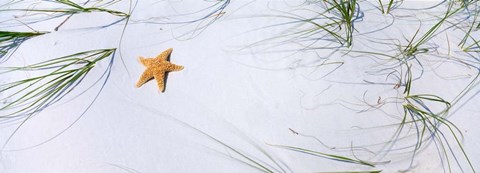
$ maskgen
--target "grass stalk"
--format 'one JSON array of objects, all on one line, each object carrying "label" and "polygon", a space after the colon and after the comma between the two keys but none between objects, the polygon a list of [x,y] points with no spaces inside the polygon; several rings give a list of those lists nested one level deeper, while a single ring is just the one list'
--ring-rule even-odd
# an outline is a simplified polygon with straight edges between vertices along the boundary
[{"label": "grass stalk", "polygon": [[331,154],[325,153],[320,152],[302,148],[298,147],[289,146],[281,145],[271,145],[277,147],[294,151],[298,152],[312,155],[324,158],[341,162],[357,164],[371,167],[375,167],[376,166],[372,163],[371,163],[361,160],[353,158]]},{"label": "grass stalk", "polygon": [[395,4],[394,1],[395,0],[389,0],[387,5],[386,8],[386,10],[384,5],[382,1],[383,0],[378,0],[380,7],[379,7],[383,15],[384,14],[389,14],[392,9],[394,4]]}]

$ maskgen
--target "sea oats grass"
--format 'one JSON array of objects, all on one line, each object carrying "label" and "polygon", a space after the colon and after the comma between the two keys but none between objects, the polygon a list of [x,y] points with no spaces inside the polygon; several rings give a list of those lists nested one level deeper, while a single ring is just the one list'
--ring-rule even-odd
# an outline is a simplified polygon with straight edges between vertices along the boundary
[{"label": "sea oats grass", "polygon": [[76,53],[62,57],[56,58],[22,67],[2,67],[0,75],[28,73],[31,72],[41,72],[42,74],[21,79],[0,85],[0,92],[4,93],[0,99],[3,103],[0,107],[0,112],[2,112],[2,116],[0,116],[0,120],[23,119],[30,117],[57,102],[68,94],[78,86],[92,69],[102,60],[110,58],[110,63],[113,59],[113,54],[116,49],[100,49]]},{"label": "sea oats grass", "polygon": [[22,43],[31,38],[39,36],[48,33],[46,32],[24,32],[4,31],[0,31],[0,63],[4,62],[9,59],[10,55],[13,54]]}]

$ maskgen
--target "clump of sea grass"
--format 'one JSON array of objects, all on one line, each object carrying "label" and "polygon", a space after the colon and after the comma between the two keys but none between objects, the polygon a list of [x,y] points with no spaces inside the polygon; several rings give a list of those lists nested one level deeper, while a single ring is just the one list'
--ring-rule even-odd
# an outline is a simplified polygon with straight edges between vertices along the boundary
[{"label": "clump of sea grass", "polygon": [[4,31],[0,31],[0,63],[6,61],[11,54],[25,41],[31,38],[45,34],[47,33],[45,32],[24,32]]},{"label": "clump of sea grass", "polygon": [[279,44],[286,44],[295,43],[301,45],[305,45],[305,49],[328,49],[344,47],[350,47],[353,42],[353,36],[355,31],[355,23],[362,20],[363,14],[357,1],[358,0],[327,0],[323,1],[313,1],[291,12],[286,12],[282,11],[280,15],[265,15],[261,17],[269,17],[275,19],[287,20],[270,26],[263,27],[268,28],[281,26],[283,27],[290,26],[284,32],[277,36],[258,41],[252,44],[252,46],[257,45],[274,44],[273,48]]},{"label": "clump of sea grass", "polygon": [[[405,87],[402,107],[404,113],[400,123],[392,138],[390,143],[385,148],[389,148],[393,147],[401,137],[401,134],[411,136],[405,130],[406,126],[413,128],[416,141],[414,145],[405,148],[412,148],[412,156],[410,166],[413,166],[413,162],[417,154],[431,144],[435,145],[439,153],[442,166],[451,172],[452,172],[452,162],[455,162],[460,169],[462,169],[460,159],[452,147],[455,145],[459,148],[464,158],[473,172],[476,172],[461,143],[463,135],[459,128],[452,122],[447,119],[451,108],[452,108],[452,103],[436,95],[430,94],[412,94],[413,77],[410,64],[406,63],[406,72],[401,85]],[[447,127],[448,133],[442,131],[443,127]],[[453,137],[453,141],[449,140],[449,137]]]},{"label": "clump of sea grass", "polygon": [[103,75],[99,79],[103,77],[106,73],[110,71],[112,61],[115,49],[101,49],[97,50],[86,51],[33,64],[22,67],[7,67],[1,68],[1,75],[22,73],[37,72],[42,74],[3,84],[0,85],[0,93],[2,93],[0,100],[3,104],[0,104],[0,113],[1,111],[0,121],[6,121],[27,120],[32,116],[59,101],[75,89],[83,80],[92,69],[96,66],[98,62],[110,57],[110,64]]},{"label": "clump of sea grass", "polygon": [[477,11],[473,11],[473,20],[472,20],[470,25],[465,33],[465,35],[459,44],[459,47],[463,49],[463,51],[468,52],[480,52],[480,38],[478,38],[478,36],[480,28],[480,20],[477,15],[480,15],[480,9],[475,10]]},{"label": "clump of sea grass", "polygon": [[464,9],[461,7],[455,8],[454,4],[453,2],[448,5],[447,10],[444,16],[434,25],[421,36],[418,40],[414,41],[415,37],[418,33],[418,29],[414,36],[410,41],[409,45],[404,49],[405,55],[410,56],[411,56],[420,49],[419,48],[419,47],[427,42],[437,35],[437,32],[444,23],[446,23],[447,19],[448,19],[459,12]]},{"label": "clump of sea grass", "polygon": [[[348,47],[352,45],[353,37],[353,33],[355,30],[354,23],[362,19],[363,15],[358,4],[356,0],[333,0],[329,1],[325,1],[326,6],[325,15],[329,14],[334,16],[327,17],[327,19],[331,21],[325,24],[319,25],[319,29],[324,29],[329,30],[329,33],[338,32],[343,32],[343,36],[338,38],[339,43]],[[335,28],[331,28],[332,25]],[[325,29],[329,27],[331,29]]]},{"label": "clump of sea grass", "polygon": [[[0,9],[0,12],[27,12],[24,14],[19,16],[15,16],[15,20],[21,20],[23,24],[30,24],[34,23],[43,22],[49,20],[66,16],[65,20],[58,25],[55,29],[56,30],[68,20],[72,16],[77,14],[86,13],[102,12],[111,14],[115,16],[121,17],[121,19],[115,23],[130,17],[130,14],[110,9],[107,7],[118,2],[118,0],[99,3],[103,1],[96,2],[93,6],[86,7],[89,1],[82,5],[69,0],[47,0],[43,2],[54,3],[51,8],[33,7],[35,8],[10,8]],[[38,14],[43,14],[40,18]],[[55,5],[59,5],[59,7],[55,7]]]}]

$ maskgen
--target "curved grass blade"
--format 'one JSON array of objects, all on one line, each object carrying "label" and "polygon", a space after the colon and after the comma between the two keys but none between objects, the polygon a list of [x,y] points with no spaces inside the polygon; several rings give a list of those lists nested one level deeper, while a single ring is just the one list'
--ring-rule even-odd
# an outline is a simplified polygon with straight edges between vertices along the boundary
[{"label": "curved grass blade", "polygon": [[[188,40],[193,38],[197,36],[203,32],[212,24],[221,18],[226,14],[225,10],[232,0],[220,0],[216,1],[206,1],[212,4],[200,9],[189,13],[173,15],[174,16],[151,17],[143,19],[136,20],[132,20],[132,23],[161,24],[159,25],[178,25],[177,30],[182,30],[179,35],[175,36],[175,39],[180,40]],[[187,26],[195,24],[194,29]],[[194,17],[198,15],[200,17]]]},{"label": "curved grass blade", "polygon": [[330,154],[319,152],[302,148],[290,146],[280,145],[271,145],[273,146],[290,150],[303,153],[321,157],[324,158],[342,162],[351,163],[368,166],[373,167],[375,167],[376,166],[372,163],[371,163],[357,159],[353,159],[348,157]]},{"label": "curved grass blade", "polygon": [[[194,12],[186,14],[176,15],[179,16],[187,16],[195,14],[202,14],[202,16],[201,17],[190,20],[176,21],[166,21],[168,22],[155,21],[155,18],[148,19],[146,20],[141,20],[144,22],[152,24],[188,24],[197,22],[202,21],[209,18],[213,16],[220,16],[224,13],[225,8],[229,5],[231,0],[219,0],[213,4],[212,5]],[[203,13],[207,10],[206,14]]]}]

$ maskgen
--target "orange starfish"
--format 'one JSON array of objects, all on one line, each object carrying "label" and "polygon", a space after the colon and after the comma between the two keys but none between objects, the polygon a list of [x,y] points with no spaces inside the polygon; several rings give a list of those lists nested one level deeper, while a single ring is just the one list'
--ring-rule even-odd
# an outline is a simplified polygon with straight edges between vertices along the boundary
[{"label": "orange starfish", "polygon": [[168,61],[168,59],[170,55],[173,50],[174,49],[170,48],[164,51],[155,58],[148,58],[140,57],[139,59],[142,64],[146,67],[146,70],[144,71],[136,85],[137,88],[140,87],[147,82],[153,78],[157,81],[157,84],[161,92],[164,92],[165,88],[165,74],[168,72],[175,71],[179,71],[183,69],[184,67],[182,66],[173,64]]}]

